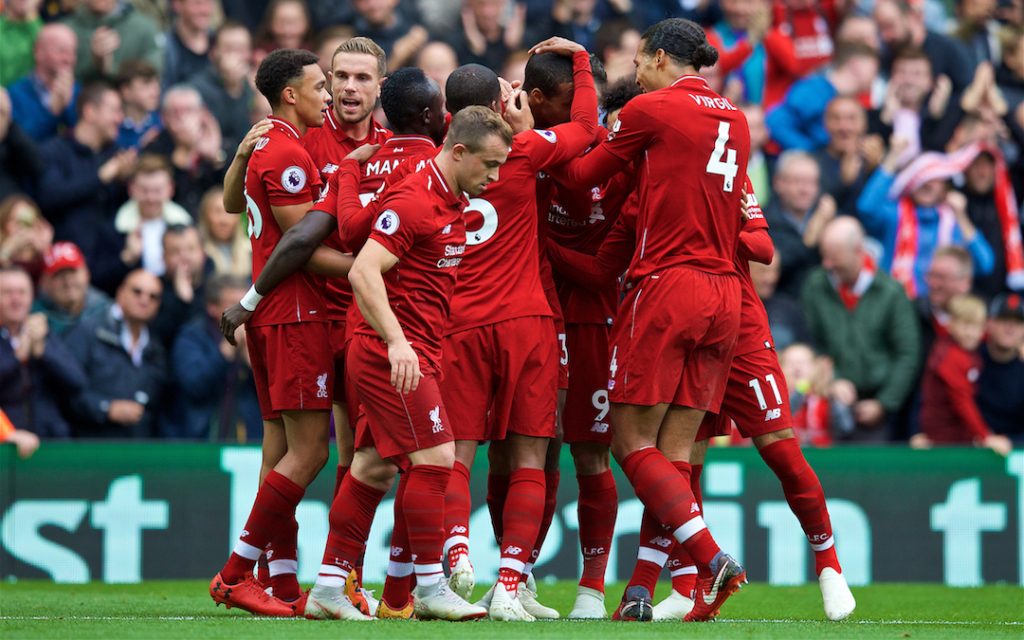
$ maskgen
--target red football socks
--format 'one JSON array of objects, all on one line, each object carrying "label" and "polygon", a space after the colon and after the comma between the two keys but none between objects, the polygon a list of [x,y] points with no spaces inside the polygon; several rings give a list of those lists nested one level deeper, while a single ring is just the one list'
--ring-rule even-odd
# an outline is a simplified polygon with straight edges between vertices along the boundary
[{"label": "red football socks", "polygon": [[760,455],[780,480],[787,501],[792,511],[799,521],[815,553],[816,573],[820,574],[824,568],[829,567],[841,573],[841,569],[835,552],[832,528],[823,490],[817,475],[807,462],[795,438],[788,438],[768,445],[760,450]]},{"label": "red football socks", "polygon": [[576,475],[579,487],[578,512],[579,533],[583,562],[582,575],[578,585],[604,592],[604,579],[617,516],[618,499],[616,485],[613,473],[610,469],[596,475]]},{"label": "red football socks", "polygon": [[694,498],[690,484],[689,463],[680,462],[674,465],[656,447],[648,447],[633,452],[626,457],[622,466],[638,497],[657,520],[669,526],[676,540],[686,545],[688,551],[698,564],[707,565],[720,550],[708,531],[700,514],[700,508]]},{"label": "red football socks", "polygon": [[270,551],[268,551],[270,583],[274,597],[287,601],[296,600],[301,594],[301,589],[297,580],[297,547],[298,525],[294,517],[289,522],[285,523],[280,536],[272,542]]},{"label": "red football socks", "polygon": [[317,582],[328,586],[341,587],[344,583],[345,579],[356,566],[364,550],[375,512],[385,492],[369,486],[354,478],[352,474],[346,474],[330,508],[329,517],[330,529],[319,575]]},{"label": "red football socks", "polygon": [[394,526],[391,538],[390,559],[383,591],[382,598],[392,609],[403,609],[409,601],[413,584],[413,571],[412,555],[409,545],[407,528],[402,506],[408,482],[409,473],[401,473],[399,479],[394,504]]},{"label": "red football socks", "polygon": [[469,553],[469,522],[471,510],[470,477],[470,471],[462,462],[456,461],[451,471],[451,475],[445,495],[444,510],[444,527],[445,531],[444,552],[450,568],[454,568],[459,558]]},{"label": "red football socks", "polygon": [[343,479],[348,472],[350,467],[348,466],[338,465],[336,469],[336,477],[332,496],[336,496],[341,485]]},{"label": "red football socks", "polygon": [[536,541],[528,563],[524,571],[524,581],[531,570],[538,557],[551,525],[557,505],[557,494],[560,481],[560,471],[545,471],[545,487],[544,508]]},{"label": "red football socks", "polygon": [[649,509],[645,508],[641,522],[640,537],[637,559],[632,575],[627,586],[644,586],[653,597],[658,578],[668,559],[668,554],[675,545],[671,532],[654,517]]},{"label": "red football socks", "polygon": [[306,490],[278,472],[270,470],[260,487],[244,529],[230,557],[221,571],[222,578],[229,584],[239,583],[252,570],[256,562],[268,544],[278,538],[294,520],[295,510]]},{"label": "red football socks", "polygon": [[496,541],[500,544],[502,540],[503,528],[503,516],[505,503],[508,493],[510,480],[510,476],[506,475],[500,475],[488,473],[488,491],[486,500],[491,519]]},{"label": "red football socks", "polygon": [[402,503],[402,507],[407,525],[409,542],[412,553],[417,584],[421,586],[428,586],[438,583],[444,576],[441,560],[444,537],[444,518],[445,494],[453,471],[449,468],[432,465],[413,465],[408,472],[408,483]]},{"label": "red football socks", "polygon": [[510,586],[512,579],[517,584],[530,558],[537,539],[541,520],[544,512],[545,494],[545,474],[543,470],[526,468],[513,471],[510,475],[507,495],[502,516],[503,530],[500,547],[499,581],[511,590],[518,587]]}]

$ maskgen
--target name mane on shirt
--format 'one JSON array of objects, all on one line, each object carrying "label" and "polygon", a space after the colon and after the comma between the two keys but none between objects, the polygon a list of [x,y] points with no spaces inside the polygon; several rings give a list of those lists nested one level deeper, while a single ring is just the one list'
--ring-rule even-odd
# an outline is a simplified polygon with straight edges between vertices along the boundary
[{"label": "name mane on shirt", "polygon": [[707,96],[691,94],[688,94],[698,106],[715,109],[733,111],[737,111],[739,110],[726,99],[721,97],[714,98]]}]

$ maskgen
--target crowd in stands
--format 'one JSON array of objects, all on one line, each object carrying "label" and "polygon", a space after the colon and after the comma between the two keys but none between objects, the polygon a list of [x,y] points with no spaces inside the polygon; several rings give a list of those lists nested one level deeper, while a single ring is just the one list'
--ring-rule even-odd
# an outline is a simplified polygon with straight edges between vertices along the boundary
[{"label": "crowd in stands", "polygon": [[722,57],[705,77],[745,112],[751,131],[750,175],[777,249],[772,265],[752,265],[752,276],[770,317],[801,438],[808,445],[909,440],[914,446],[969,442],[1002,450],[1024,439],[1024,267],[1019,210],[1024,189],[1024,1],[1015,0],[0,0],[0,440],[15,432],[20,449],[34,449],[33,438],[178,438],[258,442],[261,424],[245,348],[232,347],[217,331],[219,316],[247,290],[252,266],[245,219],[225,212],[221,199],[223,172],[250,126],[270,110],[253,86],[254,69],[268,52],[281,47],[310,48],[327,68],[338,44],[355,35],[371,36],[389,55],[389,70],[418,65],[441,86],[457,64],[484,63],[511,81],[521,80],[529,46],[553,34],[577,40],[602,59],[610,92],[633,81],[633,54],[645,28],[663,17],[685,17],[703,24]]}]

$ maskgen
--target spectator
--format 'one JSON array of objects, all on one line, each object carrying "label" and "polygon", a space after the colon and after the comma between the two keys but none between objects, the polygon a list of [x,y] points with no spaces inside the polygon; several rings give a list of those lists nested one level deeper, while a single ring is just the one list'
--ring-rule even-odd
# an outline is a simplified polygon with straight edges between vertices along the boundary
[{"label": "spectator", "polygon": [[259,442],[263,424],[245,344],[244,324],[236,333],[237,347],[231,345],[219,331],[221,314],[243,297],[249,286],[249,280],[231,276],[216,276],[208,284],[205,296],[205,312],[184,326],[171,351],[171,364],[176,386],[180,389],[174,419],[161,429],[164,436],[234,442]]},{"label": "spectator", "polygon": [[801,298],[811,334],[823,353],[832,359],[841,396],[853,402],[856,429],[847,437],[861,441],[883,441],[890,436],[892,418],[903,406],[912,390],[920,356],[920,334],[911,304],[901,286],[877,267],[864,248],[864,231],[853,217],[842,216],[828,223],[821,235],[822,266],[811,273],[804,285]]},{"label": "spectator", "polygon": [[331,65],[334,53],[340,45],[355,36],[355,31],[349,25],[336,25],[320,30],[317,34],[311,49],[319,58],[319,63],[325,74],[329,79],[331,74]]},{"label": "spectator", "polygon": [[117,88],[122,101],[124,115],[116,145],[123,149],[139,149],[149,144],[160,133],[161,125],[158,110],[160,99],[160,81],[158,71],[146,62],[129,60],[123,65],[117,79]]},{"label": "spectator", "polygon": [[249,128],[249,108],[254,92],[248,80],[251,70],[252,47],[250,34],[242,24],[227,21],[216,30],[210,53],[213,64],[191,79],[191,83],[198,91],[205,105],[219,125],[222,147],[226,154],[218,159],[222,162],[229,152],[233,153]]},{"label": "spectator", "polygon": [[977,384],[977,401],[984,419],[994,432],[1010,437],[1017,445],[1024,444],[1024,304],[1019,294],[1001,294],[992,303],[986,340],[981,348],[982,368]]},{"label": "spectator", "polygon": [[784,56],[774,55],[777,69],[769,69],[768,85],[766,89],[765,106],[768,110],[786,93],[788,88],[802,77],[829,62],[837,48],[833,41],[832,32],[838,24],[840,5],[845,4],[845,0],[772,0],[773,31],[785,37],[791,52]]},{"label": "spectator", "polygon": [[272,0],[267,7],[262,23],[256,33],[256,43],[257,47],[253,60],[254,66],[258,66],[267,53],[280,48],[299,49],[307,47],[311,33],[311,21],[308,8],[304,0]]},{"label": "spectator", "polygon": [[38,200],[45,216],[54,226],[55,240],[73,240],[81,250],[95,275],[97,266],[111,250],[109,244],[113,239],[109,231],[111,217],[125,197],[124,182],[134,169],[136,158],[135,150],[119,150],[115,143],[123,117],[119,94],[111,87],[101,82],[83,88],[77,104],[78,120],[70,136],[57,137],[44,144],[41,150],[45,168],[37,186]]},{"label": "spectator", "polygon": [[161,118],[164,129],[144,151],[168,157],[173,169],[175,199],[191,214],[196,214],[203,194],[210,188],[221,183],[225,164],[225,158],[219,126],[216,120],[204,106],[198,90],[189,86],[179,86],[166,90],[161,109]]},{"label": "spectator", "polygon": [[440,41],[433,41],[424,46],[419,53],[416,60],[416,66],[422,69],[427,76],[437,82],[443,93],[449,74],[458,67],[458,60],[454,50],[447,43]]},{"label": "spectator", "polygon": [[877,53],[869,47],[854,43],[846,43],[837,50],[832,68],[799,81],[792,86],[781,103],[767,114],[767,124],[772,136],[784,150],[793,149],[812,151],[826,145],[830,140],[824,124],[825,107],[836,96],[856,97],[870,90],[874,78],[878,72]]},{"label": "spectator", "polygon": [[74,72],[76,56],[76,36],[72,30],[61,24],[49,24],[41,29],[34,45],[34,66],[32,72],[10,85],[9,91],[14,119],[29,136],[40,143],[54,136],[63,128],[75,126],[76,118],[76,104],[80,88]]},{"label": "spectator", "polygon": [[12,106],[7,90],[0,86],[0,201],[15,193],[25,192],[34,185],[43,168],[42,160],[37,145],[12,118]]},{"label": "spectator", "polygon": [[219,275],[231,275],[241,277],[252,277],[252,258],[251,245],[241,224],[241,216],[227,213],[223,204],[223,190],[219,187],[213,187],[204,196],[200,205],[199,229],[204,251],[213,264],[215,273]]},{"label": "spectator", "polygon": [[66,335],[65,342],[85,371],[87,380],[85,388],[71,400],[80,437],[125,438],[140,438],[154,436],[159,404],[167,370],[165,352],[159,342],[151,337],[149,326],[158,312],[162,286],[157,276],[142,270],[137,270],[130,273],[118,289],[114,304],[100,320],[80,323]]},{"label": "spectator", "polygon": [[1021,248],[1021,224],[1017,207],[1017,200],[1005,158],[999,147],[988,143],[975,143],[964,152],[971,157],[964,173],[965,182],[963,192],[967,200],[967,216],[992,249],[994,256],[994,267],[988,275],[977,274],[974,280],[974,291],[988,299],[1005,290],[1024,291],[1024,255]]},{"label": "spectator", "polygon": [[746,117],[750,136],[750,153],[748,161],[747,173],[758,199],[762,206],[766,206],[772,199],[771,181],[768,161],[764,151],[765,146],[769,144],[770,137],[765,124],[764,112],[758,105],[748,104],[740,107]]},{"label": "spectator", "polygon": [[0,50],[0,86],[5,87],[11,84],[31,71],[33,64],[33,46],[43,24],[38,11],[41,0],[8,0],[4,4],[0,18],[0,32],[4,45]]},{"label": "spectator", "polygon": [[878,27],[879,35],[885,49],[882,60],[882,68],[887,74],[891,72],[893,55],[900,49],[909,46],[923,50],[932,64],[932,71],[935,76],[946,76],[951,80],[954,93],[958,93],[964,90],[970,82],[973,71],[969,55],[958,41],[928,29],[925,24],[923,7],[919,3],[902,0],[876,0],[873,16]]},{"label": "spectator", "polygon": [[579,43],[589,50],[594,52],[597,39],[597,33],[605,20],[618,19],[628,19],[627,13],[630,8],[630,2],[616,2],[609,0],[556,0],[548,4],[547,10],[541,19],[535,21],[533,15],[528,14],[528,21],[531,26],[528,30],[529,42],[539,42],[551,36],[560,36]]},{"label": "spectator", "polygon": [[788,151],[779,156],[773,181],[774,196],[764,210],[771,237],[782,261],[779,289],[793,296],[799,295],[803,281],[809,270],[819,264],[818,241],[823,226],[836,215],[836,205],[830,196],[819,196],[820,171],[813,157],[802,151]]},{"label": "spectator", "polygon": [[[1017,113],[1024,100],[1024,26],[1020,26],[1008,32],[1005,37],[1005,54],[1001,65],[996,68],[995,79],[1000,90],[1007,101],[1010,114]],[[1018,128],[1023,125],[1017,124]]]},{"label": "spectator", "polygon": [[764,42],[771,25],[771,14],[770,3],[766,0],[723,0],[721,4],[723,16],[721,20],[708,30],[709,43],[720,51],[719,63],[722,73],[738,79],[743,87],[742,102],[759,105],[764,103],[766,75],[770,51],[777,54],[780,49],[792,51],[792,46],[782,32],[773,32],[775,48],[769,48],[773,41]]},{"label": "spectator", "polygon": [[894,173],[906,145],[905,141],[896,137],[882,163],[868,181],[857,203],[859,217],[870,234],[882,243],[884,251],[881,267],[887,271],[904,287],[911,298],[927,294],[927,285],[924,276],[937,247],[952,244],[966,247],[970,252],[977,273],[985,275],[992,273],[994,265],[992,249],[967,216],[966,199],[961,193],[949,189],[948,180],[965,169],[967,156],[963,153],[949,156],[935,152],[928,152],[921,155],[895,177]]},{"label": "spectator", "polygon": [[429,34],[425,28],[415,23],[398,10],[398,0],[353,0],[352,4],[356,13],[353,24],[357,33],[361,36],[370,38],[380,46],[386,53],[389,61],[388,68],[392,71],[404,66],[412,60],[415,55],[429,40]]},{"label": "spectator", "polygon": [[880,162],[885,151],[884,141],[878,136],[867,137],[867,114],[856,98],[840,96],[831,100],[826,108],[824,119],[825,128],[828,135],[828,144],[813,153],[820,167],[820,191],[831,195],[840,213],[850,214],[856,213],[856,201],[869,175]]},{"label": "spectator", "polygon": [[509,53],[522,48],[524,44],[525,16],[525,6],[516,4],[509,20],[503,26],[502,19],[506,14],[508,0],[466,0],[462,13],[462,29],[456,33],[451,42],[461,64],[475,63],[494,69],[501,69]]},{"label": "spectator", "polygon": [[216,0],[171,0],[171,5],[175,18],[173,25],[166,33],[166,44],[163,68],[163,87],[169,87],[182,83],[195,76],[210,66],[209,56],[212,37],[212,24],[217,5]]},{"label": "spectator", "polygon": [[619,18],[604,22],[595,36],[595,47],[594,51],[600,58],[605,67],[610,85],[624,78],[631,77],[636,73],[633,59],[639,45],[641,34],[629,20]]},{"label": "spectator", "polygon": [[970,293],[973,273],[973,267],[970,254],[962,247],[952,246],[945,246],[937,249],[928,267],[925,277],[928,287],[927,294],[919,297],[914,301],[921,327],[922,339],[922,356],[928,357],[936,337],[948,337],[950,302],[956,297]]},{"label": "spectator", "polygon": [[170,225],[163,236],[163,255],[165,264],[162,286],[163,291],[159,313],[152,324],[153,333],[169,351],[180,328],[194,318],[202,314],[204,306],[204,292],[207,280],[213,271],[213,263],[205,256],[198,231],[195,226]]},{"label": "spectator", "polygon": [[64,21],[77,35],[77,62],[74,75],[89,80],[115,77],[120,71],[121,64],[129,60],[143,60],[159,70],[163,60],[163,35],[152,19],[139,12],[129,3],[123,0],[82,0],[76,10]]},{"label": "spectator", "polygon": [[54,233],[51,225],[42,217],[36,204],[26,196],[17,194],[0,201],[0,266],[18,265],[29,273],[33,283],[37,282],[43,270],[44,256],[51,247]]},{"label": "spectator", "polygon": [[830,358],[816,355],[811,347],[802,343],[794,343],[781,351],[779,355],[780,365],[785,376],[790,395],[789,399],[793,418],[793,429],[804,446],[827,447],[853,430],[854,425],[852,403],[841,398],[841,386],[834,384],[834,371]]},{"label": "spectator", "polygon": [[511,83],[519,83],[517,86],[521,85],[525,79],[525,71],[527,63],[531,56],[530,52],[523,50],[518,50],[510,53],[506,60],[504,65],[500,71],[499,76]]},{"label": "spectator", "polygon": [[890,79],[882,108],[871,113],[870,131],[887,139],[895,134],[908,142],[900,161],[901,165],[916,157],[923,150],[940,150],[946,145],[963,113],[956,103],[950,99],[952,88],[949,78],[945,76],[933,77],[931,62],[921,49],[905,48],[896,53],[892,63]]},{"label": "spectator", "polygon": [[949,302],[950,321],[948,326],[949,335],[937,339],[928,358],[921,385],[922,405],[920,417],[921,432],[911,438],[910,445],[916,448],[925,448],[935,444],[974,444],[991,448],[1005,457],[1012,450],[1012,444],[1006,436],[993,434],[981,413],[975,397],[977,383],[983,363],[978,352],[985,331],[986,321],[985,303],[973,295],[959,295]]},{"label": "spectator", "polygon": [[263,20],[266,15],[271,0],[222,0],[223,10],[225,17],[245,24],[252,33],[258,31]]},{"label": "spectator", "polygon": [[1002,51],[1000,45],[1000,25],[996,18],[997,0],[960,0],[956,5],[957,26],[953,34],[963,45],[968,53],[971,66],[975,69],[982,61],[997,65],[1002,61]]},{"label": "spectator", "polygon": [[[165,273],[165,263],[163,251],[163,236],[168,227],[174,225],[190,225],[193,221],[188,212],[172,201],[174,185],[170,167],[164,158],[154,155],[142,155],[129,182],[128,191],[130,198],[118,211],[114,220],[115,230],[124,237],[137,233],[141,240],[141,268],[159,276]],[[135,265],[127,264],[126,269]]]},{"label": "spectator", "polygon": [[30,431],[23,429],[18,429],[4,412],[0,409],[0,443],[9,443],[14,445],[20,459],[27,459],[33,455],[40,445],[40,441],[38,436]]},{"label": "spectator", "polygon": [[85,375],[60,338],[49,330],[46,315],[31,312],[33,289],[29,274],[17,267],[0,267],[0,408],[18,428],[30,431],[42,438],[69,438],[72,431],[59,406],[60,399],[76,395],[85,385]]},{"label": "spectator", "polygon": [[33,311],[42,313],[46,316],[51,331],[62,337],[80,322],[90,322],[98,319],[106,314],[112,303],[110,297],[90,285],[90,274],[83,255],[75,244],[68,242],[60,242],[53,245],[45,258],[45,266],[40,282],[40,293],[33,306]]},{"label": "spectator", "polygon": [[808,342],[810,338],[799,301],[793,296],[776,290],[781,271],[781,259],[777,251],[770,264],[766,265],[752,260],[749,264],[751,278],[756,291],[765,307],[769,319],[770,329],[776,349],[781,351],[791,344],[799,342]]}]

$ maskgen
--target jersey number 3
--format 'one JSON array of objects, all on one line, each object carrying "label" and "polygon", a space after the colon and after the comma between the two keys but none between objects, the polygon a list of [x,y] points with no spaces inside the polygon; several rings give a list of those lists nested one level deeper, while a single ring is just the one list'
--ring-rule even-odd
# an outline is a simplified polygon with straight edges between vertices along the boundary
[{"label": "jersey number 3", "polygon": [[718,134],[715,145],[706,167],[707,173],[724,176],[724,192],[732,192],[735,178],[738,171],[736,160],[736,149],[726,149],[725,146],[729,140],[730,130],[730,123],[724,121],[719,123]]}]

